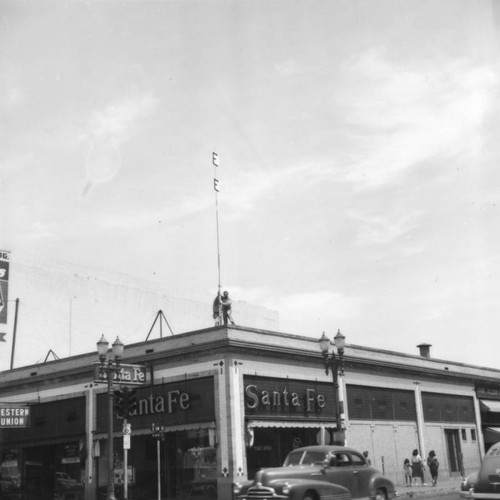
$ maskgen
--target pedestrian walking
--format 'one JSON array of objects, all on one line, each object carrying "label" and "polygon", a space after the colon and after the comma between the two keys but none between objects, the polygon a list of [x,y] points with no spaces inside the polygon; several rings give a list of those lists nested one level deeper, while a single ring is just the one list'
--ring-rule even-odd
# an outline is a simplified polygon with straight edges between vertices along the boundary
[{"label": "pedestrian walking", "polygon": [[430,450],[427,460],[427,464],[429,468],[432,479],[432,485],[436,487],[438,476],[439,462],[437,458],[436,454],[434,450]]},{"label": "pedestrian walking", "polygon": [[371,465],[371,460],[368,455],[369,455],[369,452],[367,451],[363,451],[363,456],[364,456],[366,461],[368,465]]},{"label": "pedestrian walking", "polygon": [[405,481],[406,487],[410,487],[412,483],[412,469],[410,461],[407,457],[404,461],[404,469]]},{"label": "pedestrian walking", "polygon": [[412,477],[414,480],[415,485],[417,485],[417,478],[420,478],[421,484],[423,486],[425,486],[424,479],[424,472],[425,468],[423,460],[419,454],[418,449],[414,449],[412,453],[411,461],[412,473]]}]

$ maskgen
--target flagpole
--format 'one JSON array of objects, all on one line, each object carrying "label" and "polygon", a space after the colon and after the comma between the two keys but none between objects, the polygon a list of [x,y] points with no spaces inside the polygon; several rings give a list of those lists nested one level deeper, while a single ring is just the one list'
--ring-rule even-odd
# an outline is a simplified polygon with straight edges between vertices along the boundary
[{"label": "flagpole", "polygon": [[219,217],[218,200],[218,191],[219,193],[218,185],[219,181],[217,175],[217,169],[219,165],[218,153],[212,152],[212,161],[214,168],[214,188],[215,198],[216,220],[216,229],[217,251],[218,275],[218,286],[219,308],[219,322],[221,319],[221,305],[220,301],[221,291],[221,270],[220,247]]},{"label": "flagpole", "polygon": [[13,337],[11,355],[11,360],[10,367],[11,371],[13,369],[14,361],[15,348],[16,342],[17,324],[18,314],[19,302],[19,298],[16,298],[15,303],[15,316],[13,330]]}]

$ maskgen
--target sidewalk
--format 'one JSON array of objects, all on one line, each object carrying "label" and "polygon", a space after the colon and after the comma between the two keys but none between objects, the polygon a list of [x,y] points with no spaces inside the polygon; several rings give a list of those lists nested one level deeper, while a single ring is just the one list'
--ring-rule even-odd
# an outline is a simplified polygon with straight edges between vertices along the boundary
[{"label": "sidewalk", "polygon": [[396,495],[399,497],[421,497],[441,495],[456,492],[460,492],[461,484],[461,478],[454,478],[449,480],[438,482],[437,486],[433,487],[431,483],[424,486],[413,486],[407,487],[404,485],[396,485]]}]

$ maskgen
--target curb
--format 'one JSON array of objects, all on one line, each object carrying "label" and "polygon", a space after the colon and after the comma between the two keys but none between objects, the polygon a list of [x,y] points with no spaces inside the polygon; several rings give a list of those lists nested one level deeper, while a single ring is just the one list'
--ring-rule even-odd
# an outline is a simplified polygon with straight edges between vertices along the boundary
[{"label": "curb", "polygon": [[402,498],[403,497],[407,497],[411,498],[437,496],[451,494],[460,492],[460,485],[453,486],[441,487],[424,487],[417,489],[412,489],[405,491],[404,489],[396,490],[396,497]]}]

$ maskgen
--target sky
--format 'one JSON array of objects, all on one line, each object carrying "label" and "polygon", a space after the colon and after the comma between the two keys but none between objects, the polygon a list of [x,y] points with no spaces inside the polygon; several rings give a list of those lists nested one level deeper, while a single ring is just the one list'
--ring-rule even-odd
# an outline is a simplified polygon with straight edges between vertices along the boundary
[{"label": "sky", "polygon": [[[332,339],[339,328],[351,344],[417,354],[417,344],[429,343],[434,358],[500,369],[500,242],[499,39],[500,3],[487,0],[410,0],[132,1],[0,1],[0,249],[11,252],[10,299],[20,297],[19,335],[26,343],[16,353],[17,364],[37,362],[49,347],[67,342],[67,322],[84,338],[83,353],[94,348],[100,320],[124,326],[119,313],[88,307],[75,318],[68,317],[74,306],[71,286],[61,289],[59,320],[47,321],[43,308],[22,308],[25,295],[47,305],[47,277],[53,269],[115,278],[138,289],[160,290],[211,304],[218,287],[217,200],[221,286],[235,299],[234,316],[238,323],[238,301],[279,312],[279,331],[319,338],[324,330]],[[0,362],[7,369],[12,340],[13,306],[10,301],[6,343],[0,345]],[[143,327],[147,332],[156,309],[152,307]],[[219,167],[212,166],[213,151],[218,153]],[[48,287],[56,294],[57,279]]]}]

